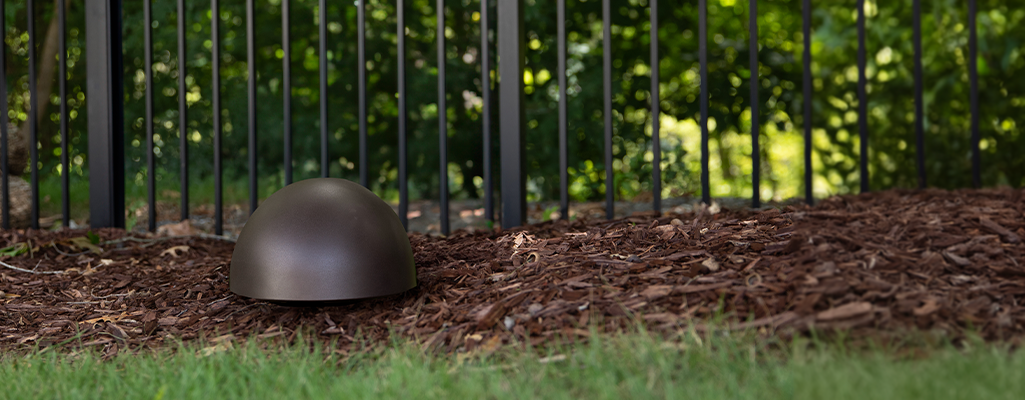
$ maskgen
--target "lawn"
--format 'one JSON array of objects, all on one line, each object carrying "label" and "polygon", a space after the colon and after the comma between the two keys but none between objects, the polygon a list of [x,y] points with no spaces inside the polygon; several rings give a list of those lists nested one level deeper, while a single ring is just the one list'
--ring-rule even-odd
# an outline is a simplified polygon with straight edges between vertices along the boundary
[{"label": "lawn", "polygon": [[776,399],[1016,399],[1025,388],[1025,354],[982,342],[968,342],[958,347],[940,344],[923,347],[846,350],[844,345],[816,343],[806,340],[784,343],[751,335],[702,335],[686,332],[673,338],[639,333],[599,336],[588,343],[550,347],[544,350],[507,346],[490,353],[426,354],[411,342],[385,344],[345,353],[328,350],[332,347],[298,342],[289,346],[259,345],[255,341],[181,344],[150,352],[122,353],[104,362],[99,351],[60,354],[44,351],[21,355],[10,353],[0,357],[0,373],[6,378],[0,398],[141,398],[152,399],[217,398],[513,398],[620,399],[625,398]]}]

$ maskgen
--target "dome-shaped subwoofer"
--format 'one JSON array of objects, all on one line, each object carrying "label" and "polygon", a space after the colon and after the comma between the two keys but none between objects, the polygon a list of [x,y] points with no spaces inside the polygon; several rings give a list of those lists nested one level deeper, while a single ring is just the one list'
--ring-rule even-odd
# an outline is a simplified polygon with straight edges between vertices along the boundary
[{"label": "dome-shaped subwoofer", "polygon": [[300,181],[284,187],[265,200],[249,218],[239,235],[231,261],[229,278],[231,291],[242,296],[290,305],[319,305],[401,293],[416,286],[416,273],[412,250],[408,237],[397,215],[387,204],[366,188],[347,180],[332,178],[319,178]]}]

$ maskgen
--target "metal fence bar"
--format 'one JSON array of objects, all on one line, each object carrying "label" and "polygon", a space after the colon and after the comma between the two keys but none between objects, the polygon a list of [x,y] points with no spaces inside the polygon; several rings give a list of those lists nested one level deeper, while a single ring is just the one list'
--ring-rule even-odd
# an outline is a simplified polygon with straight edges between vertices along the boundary
[{"label": "metal fence bar", "polygon": [[662,189],[661,172],[660,115],[660,88],[658,40],[658,0],[649,0],[650,38],[650,53],[651,87],[650,92],[652,128],[652,145],[653,159],[652,163],[653,195],[653,210],[661,214],[661,193]]},{"label": "metal fence bar", "polygon": [[606,219],[614,219],[614,202],[615,186],[613,168],[613,154],[612,143],[613,129],[612,106],[612,60],[611,9],[610,0],[602,0],[603,48],[603,57],[604,117],[604,155],[606,178]]},{"label": "metal fence bar", "polygon": [[[61,159],[61,182],[62,190],[61,194],[62,222],[63,227],[70,227],[71,220],[70,213],[70,196],[69,175],[70,171],[69,158],[69,127],[67,103],[67,59],[66,30],[67,26],[66,19],[66,3],[62,1],[57,1],[57,8],[59,23],[59,75],[60,113]],[[1,98],[6,102],[6,96]],[[0,33],[5,32],[0,28]],[[6,164],[2,168],[7,169]],[[0,16],[4,15],[0,11]]]},{"label": "metal fence bar", "polygon": [[750,34],[749,53],[750,75],[749,79],[751,110],[752,170],[752,207],[757,208],[761,207],[760,200],[760,153],[759,140],[760,130],[759,107],[759,78],[758,45],[757,0],[749,0],[749,26]]},{"label": "metal fence bar", "polygon": [[359,129],[359,162],[360,184],[365,187],[369,187],[369,155],[367,141],[368,136],[367,125],[366,64],[366,56],[365,39],[366,29],[365,22],[366,0],[358,0],[357,7],[357,31],[358,39],[357,43],[358,63],[358,109],[359,115],[358,119]]},{"label": "metal fence bar", "polygon": [[328,150],[329,146],[328,140],[329,136],[328,117],[328,75],[327,52],[328,29],[327,28],[327,7],[326,0],[319,0],[319,45],[318,60],[319,78],[320,122],[321,168],[321,177],[325,178],[329,176],[329,154]]},{"label": "metal fence bar", "polygon": [[559,169],[560,189],[560,219],[569,219],[568,170],[568,126],[567,103],[566,53],[567,49],[565,5],[565,0],[557,0],[557,52],[559,96],[558,111]]},{"label": "metal fence bar", "polygon": [[282,97],[283,95],[283,105],[284,171],[284,184],[287,185],[291,184],[293,180],[292,157],[292,134],[291,77],[290,58],[291,54],[290,31],[290,0],[281,0],[282,27],[282,47],[283,55],[282,60],[283,82]]},{"label": "metal fence bar", "polygon": [[870,192],[870,187],[869,183],[868,156],[869,149],[868,142],[869,138],[867,97],[866,54],[866,42],[864,0],[858,0],[857,4],[858,10],[857,31],[858,29],[858,104],[860,147],[859,158],[860,156],[860,188],[861,192]]},{"label": "metal fence bar", "polygon": [[27,16],[28,22],[27,29],[28,33],[29,83],[30,96],[29,109],[29,137],[28,141],[30,153],[31,217],[30,223],[33,229],[39,229],[39,208],[38,159],[38,126],[37,118],[40,101],[37,90],[37,77],[35,57],[36,50],[35,43],[36,35],[34,23],[34,0],[27,0]]},{"label": "metal fence bar", "polygon": [[701,139],[701,168],[702,202],[711,205],[709,167],[709,154],[708,143],[709,139],[708,120],[709,95],[708,80],[707,55],[707,0],[699,0],[699,52],[700,74],[700,117]]},{"label": "metal fence bar", "polygon": [[921,22],[921,0],[913,0],[913,38],[914,56],[915,124],[916,146],[916,156],[919,188],[925,188],[927,184],[925,166],[924,123],[923,78],[922,51]]},{"label": "metal fence bar", "polygon": [[[8,113],[6,67],[6,54],[7,46],[0,40],[0,99],[4,99],[0,103],[0,193],[2,193],[2,199],[0,199],[0,216],[2,216],[2,222],[0,225],[4,229],[10,229],[10,204],[9,181],[8,148]],[[6,32],[6,27],[5,18],[0,18],[0,33]],[[0,16],[5,16],[5,2],[0,0]]]},{"label": "metal fence bar", "polygon": [[88,120],[88,154],[90,178],[89,186],[90,224],[93,228],[108,227],[125,227],[124,198],[124,118],[122,66],[122,40],[121,0],[109,0],[84,3],[85,13],[86,55],[87,76],[86,91],[90,96],[87,104]]},{"label": "metal fence bar", "polygon": [[445,37],[445,27],[444,0],[437,0],[436,7],[437,31],[436,29],[438,74],[438,113],[439,135],[439,151],[440,167],[439,174],[440,216],[441,234],[446,235],[450,234],[449,215],[449,194],[447,170],[447,109],[445,85],[446,74]]},{"label": "metal fence bar", "polygon": [[254,0],[246,0],[246,24],[247,60],[248,76],[247,80],[248,96],[248,147],[249,189],[250,214],[254,213],[258,205],[257,168],[257,133],[256,80],[255,51]]},{"label": "metal fence bar", "polygon": [[178,0],[177,6],[178,32],[178,59],[179,81],[179,122],[180,168],[180,220],[184,221],[189,218],[188,155],[188,124],[187,85],[186,78],[187,74],[186,37],[186,19],[185,0]]},{"label": "metal fence bar", "polygon": [[977,65],[978,61],[977,50],[978,39],[977,34],[977,4],[976,0],[968,0],[969,53],[970,104],[971,118],[971,135],[972,157],[972,181],[975,188],[981,188],[981,164],[980,143],[979,120],[979,110],[978,69]]},{"label": "metal fence bar", "polygon": [[525,32],[523,5],[523,1],[498,1],[498,42],[500,82],[499,96],[501,129],[500,134],[501,189],[503,213],[501,222],[504,229],[523,225],[526,220],[526,190],[524,169],[525,143],[524,121],[525,117],[523,82],[525,43],[524,36]]},{"label": "metal fence bar", "polygon": [[145,97],[146,154],[147,158],[147,183],[148,217],[148,229],[152,232],[156,230],[156,191],[154,145],[153,95],[152,50],[152,0],[143,0],[144,8],[144,49]]},{"label": "metal fence bar", "polygon": [[[121,39],[120,0],[86,4],[87,43],[101,54],[88,56],[90,97],[90,168],[99,177],[90,193],[93,227],[123,224],[124,178],[123,159],[123,102],[121,98]],[[523,3],[498,2],[499,17],[498,25],[503,34],[498,36],[499,65],[508,83],[500,88],[502,129],[501,133],[503,224],[508,229],[526,221],[524,153],[523,55],[524,51]],[[615,183],[613,150],[612,21],[611,0],[602,0],[604,153],[606,180],[606,218],[614,218]],[[442,234],[450,232],[448,175],[445,10],[444,0],[436,0],[438,82],[439,172]],[[38,228],[40,214],[38,132],[39,103],[34,0],[26,0],[28,17],[29,123],[32,228]],[[156,164],[153,100],[152,0],[144,0],[145,96],[149,230],[156,230]],[[566,74],[567,41],[565,0],[557,0],[558,36],[560,212],[565,219],[569,210],[567,79]],[[866,11],[864,0],[857,0],[859,155],[860,191],[870,192]],[[757,0],[749,0],[749,48],[753,207],[760,207],[760,127],[758,21]],[[711,203],[709,134],[708,33],[707,0],[698,0],[702,202]],[[181,193],[181,219],[188,219],[188,122],[185,0],[177,0],[178,71]],[[657,0],[649,0],[651,86],[653,209],[661,212],[661,177],[659,65]],[[66,4],[58,2],[59,29],[61,188],[63,225],[70,226],[69,141],[67,86]],[[251,213],[258,206],[256,73],[255,58],[255,0],[247,0],[248,150]],[[972,186],[981,187],[981,166],[977,15],[977,0],[968,0]],[[407,227],[408,195],[404,0],[397,0],[399,68],[399,152],[400,218]],[[813,203],[812,127],[811,0],[803,0],[804,157],[806,202]],[[913,0],[913,27],[916,157],[919,187],[926,187],[921,12],[921,0]],[[487,218],[493,219],[491,163],[489,24],[487,0],[481,0],[481,60],[484,105],[483,128]],[[366,3],[362,0],[357,3],[358,45],[360,182],[369,186],[367,138]],[[216,232],[222,234],[222,207],[218,0],[211,0],[213,48],[213,95],[214,117]],[[282,0],[283,97],[285,185],[293,181],[290,52],[290,1]],[[323,176],[329,176],[327,84],[327,0],[318,0],[320,8],[321,162]],[[0,141],[3,175],[3,226],[9,226],[8,126],[4,121]],[[6,76],[0,78],[0,91],[6,91]],[[7,53],[0,54],[0,68]]]},{"label": "metal fence bar", "polygon": [[811,0],[803,0],[802,8],[803,50],[802,60],[803,64],[803,100],[804,150],[804,170],[805,202],[810,205],[814,203],[812,180],[813,168],[812,157],[812,78],[811,63],[812,59],[811,50]]},{"label": "metal fence bar", "polygon": [[214,214],[215,235],[223,235],[223,205],[222,162],[221,158],[222,148],[221,138],[222,134],[220,92],[220,64],[219,13],[218,0],[211,0],[211,14],[212,64],[212,86],[213,128],[214,163],[214,199],[215,203]]},{"label": "metal fence bar", "polygon": [[397,68],[398,100],[398,175],[399,199],[398,214],[403,227],[408,230],[408,201],[407,140],[406,76],[405,71],[406,58],[405,39],[405,19],[404,0],[396,0],[397,28],[397,48],[398,64]]},{"label": "metal fence bar", "polygon": [[488,0],[481,0],[481,60],[482,82],[482,113],[483,157],[485,204],[485,216],[488,221],[494,221],[494,199],[492,175],[492,164],[491,117],[491,83],[490,74],[491,70],[490,55]]}]

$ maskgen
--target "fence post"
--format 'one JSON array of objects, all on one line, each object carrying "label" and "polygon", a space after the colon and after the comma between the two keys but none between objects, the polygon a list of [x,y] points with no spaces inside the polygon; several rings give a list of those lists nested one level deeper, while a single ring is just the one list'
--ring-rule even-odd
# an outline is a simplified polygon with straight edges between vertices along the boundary
[{"label": "fence post", "polygon": [[523,172],[525,149],[525,140],[523,123],[525,118],[523,81],[525,41],[524,37],[523,0],[498,1],[498,43],[500,83],[499,91],[500,151],[501,174],[502,228],[509,228],[523,225],[526,219],[526,193],[525,176]]},{"label": "fence post", "polygon": [[122,57],[121,0],[98,0],[85,3],[87,81],[88,143],[90,194],[90,224],[92,228],[107,227],[125,227],[124,147]]}]

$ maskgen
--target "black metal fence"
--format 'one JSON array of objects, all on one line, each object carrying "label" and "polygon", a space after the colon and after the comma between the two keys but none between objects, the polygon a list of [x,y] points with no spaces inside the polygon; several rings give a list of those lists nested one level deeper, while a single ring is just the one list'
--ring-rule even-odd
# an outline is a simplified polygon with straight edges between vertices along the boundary
[{"label": "black metal fence", "polygon": [[[125,223],[125,155],[121,0],[91,0],[85,3],[86,19],[88,119],[90,224],[94,227],[123,227]],[[492,102],[490,96],[489,33],[495,30],[499,60],[498,71],[505,82],[498,87],[502,221],[504,227],[520,226],[526,219],[524,92],[524,55],[525,37],[523,0],[499,0],[497,6],[497,30],[489,22],[488,1],[481,1],[481,80],[483,89],[483,143],[485,214],[491,221],[495,218],[491,147]],[[398,46],[398,156],[399,216],[405,226],[408,222],[405,56],[405,0],[396,0]],[[248,165],[250,213],[257,208],[257,148],[258,123],[254,35],[254,0],[246,0],[248,71]],[[560,215],[568,216],[566,56],[567,44],[565,21],[566,0],[557,0],[558,36]],[[802,0],[803,40],[804,183],[806,202],[812,203],[812,149],[811,0]],[[708,111],[707,0],[694,0],[698,2],[700,82],[701,174],[702,201],[710,204]],[[864,0],[857,0],[858,57],[858,101],[861,191],[869,191],[866,57]],[[145,57],[149,230],[156,229],[152,76],[151,1],[144,1]],[[981,186],[980,171],[976,0],[967,0],[968,8],[972,183]],[[913,0],[915,128],[919,187],[926,187],[922,91],[921,0]],[[365,32],[365,2],[357,3],[360,184],[368,185]],[[59,1],[59,32],[61,167],[69,172],[68,157],[67,60],[65,2]],[[612,40],[603,40],[604,133],[606,182],[613,182],[612,123]],[[321,11],[319,54],[322,176],[328,176],[327,15]],[[11,227],[8,158],[8,106],[6,100],[0,104],[0,163],[2,167],[3,229]],[[651,103],[651,115],[659,116],[658,0],[648,0],[650,12]],[[439,111],[441,232],[449,233],[446,114]],[[214,137],[215,233],[223,234],[220,112],[213,112]],[[750,36],[751,99],[758,99],[757,0],[749,0]],[[30,144],[31,227],[39,228],[39,187],[37,146]],[[289,0],[282,0],[283,91],[290,94]],[[292,132],[290,99],[284,96],[284,183],[292,182]],[[220,41],[217,17],[212,19],[213,110],[220,110],[219,78]],[[189,219],[187,141],[184,132],[181,136],[181,219]],[[445,35],[437,34],[439,110],[445,110]],[[758,101],[751,101],[753,166],[759,166]],[[183,127],[187,119],[185,63],[179,64],[179,119]],[[185,59],[185,0],[178,0],[178,58]],[[653,162],[653,210],[661,211],[661,163]],[[63,225],[70,225],[68,173],[62,173],[62,202]],[[37,99],[35,51],[28,51],[30,101]],[[603,38],[611,38],[610,0],[602,0]],[[36,106],[30,106],[28,141],[37,144]],[[660,161],[659,120],[653,117],[653,158]],[[438,32],[445,31],[444,0],[436,0]],[[759,167],[753,168],[753,207],[759,207]],[[613,184],[606,191],[606,215],[613,218]],[[34,49],[36,32],[32,18],[28,18],[29,49]],[[0,71],[0,97],[7,99],[6,71]],[[219,0],[210,0],[212,15],[218,15]],[[25,0],[30,16],[35,8],[32,0]],[[0,66],[5,66],[6,47],[0,53]],[[5,1],[0,1],[0,16],[4,15]],[[327,0],[319,0],[322,11]],[[6,31],[0,18],[0,32]]]}]

